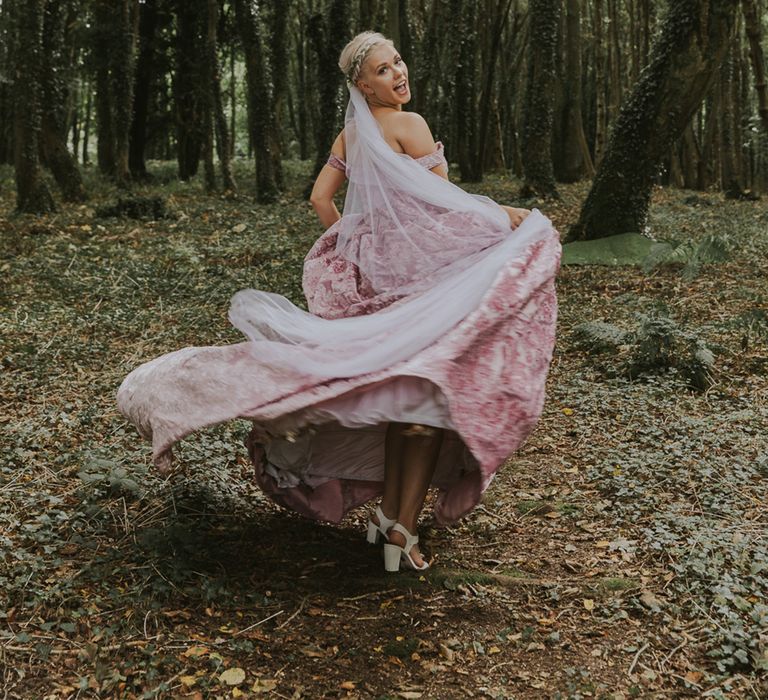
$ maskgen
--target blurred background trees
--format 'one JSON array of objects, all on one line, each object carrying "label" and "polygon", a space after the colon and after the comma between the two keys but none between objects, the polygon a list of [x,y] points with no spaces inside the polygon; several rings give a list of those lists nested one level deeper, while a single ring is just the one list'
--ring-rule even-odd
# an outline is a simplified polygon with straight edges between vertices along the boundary
[{"label": "blurred background trees", "polygon": [[[336,63],[340,48],[355,32],[373,27],[393,37],[410,67],[414,109],[424,115],[464,182],[480,181],[488,171],[508,172],[525,196],[557,196],[557,183],[596,177],[573,237],[587,238],[642,229],[650,188],[655,184],[702,190],[719,188],[730,197],[750,197],[768,190],[768,93],[765,76],[766,0],[479,0],[470,3],[453,0],[0,0],[0,162],[16,164],[19,210],[46,211],[58,200],[81,201],[87,196],[78,170],[93,166],[124,189],[148,177],[147,160],[176,160],[179,178],[187,180],[202,170],[205,189],[235,190],[231,160],[251,159],[259,201],[275,201],[283,188],[282,164],[285,159],[310,160],[318,171],[342,122],[347,93]],[[57,188],[48,187],[47,169]]]}]

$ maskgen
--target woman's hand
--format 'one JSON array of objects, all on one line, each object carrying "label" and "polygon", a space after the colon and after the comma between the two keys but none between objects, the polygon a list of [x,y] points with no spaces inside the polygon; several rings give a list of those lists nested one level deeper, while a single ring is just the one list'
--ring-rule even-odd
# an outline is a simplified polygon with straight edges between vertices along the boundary
[{"label": "woman's hand", "polygon": [[521,208],[516,208],[502,205],[502,207],[508,214],[510,221],[511,228],[516,229],[525,219],[531,212],[527,209]]}]

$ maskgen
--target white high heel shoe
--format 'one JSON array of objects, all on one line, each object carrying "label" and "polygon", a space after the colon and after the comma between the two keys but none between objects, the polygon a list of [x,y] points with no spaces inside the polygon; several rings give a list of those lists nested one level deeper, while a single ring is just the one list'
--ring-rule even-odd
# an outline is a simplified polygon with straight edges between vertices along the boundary
[{"label": "white high heel shoe", "polygon": [[425,559],[421,566],[417,566],[410,555],[410,551],[414,545],[418,544],[419,540],[418,535],[412,535],[401,523],[396,523],[392,526],[392,530],[398,532],[404,536],[406,540],[404,547],[388,543],[384,545],[384,550],[385,570],[388,572],[398,572],[401,564],[405,567],[418,571],[423,571],[429,568],[429,564]]},{"label": "white high heel shoe", "polygon": [[390,519],[385,516],[380,506],[377,506],[375,510],[376,516],[379,522],[377,525],[374,521],[369,519],[367,534],[367,542],[371,544],[378,544],[379,540],[383,537],[385,541],[388,541],[387,533],[396,523],[396,519]]}]

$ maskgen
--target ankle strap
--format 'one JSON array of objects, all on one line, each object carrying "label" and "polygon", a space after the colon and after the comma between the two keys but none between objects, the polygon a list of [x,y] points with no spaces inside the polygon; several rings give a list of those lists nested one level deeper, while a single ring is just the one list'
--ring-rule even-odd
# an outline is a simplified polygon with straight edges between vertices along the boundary
[{"label": "ankle strap", "polygon": [[380,528],[387,529],[391,528],[396,522],[396,519],[391,519],[386,517],[383,512],[380,505],[377,505],[375,511],[376,516],[379,520],[379,524]]},{"label": "ankle strap", "polygon": [[406,539],[406,544],[404,548],[407,551],[409,551],[411,547],[418,543],[419,540],[418,535],[414,535],[409,532],[403,525],[398,522],[392,528],[393,531],[396,531],[403,535]]}]

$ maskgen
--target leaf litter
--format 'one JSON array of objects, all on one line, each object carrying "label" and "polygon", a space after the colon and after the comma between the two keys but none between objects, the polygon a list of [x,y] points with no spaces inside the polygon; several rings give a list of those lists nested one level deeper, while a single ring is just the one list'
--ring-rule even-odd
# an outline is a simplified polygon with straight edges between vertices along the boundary
[{"label": "leaf litter", "polygon": [[[496,478],[482,505],[458,527],[441,531],[425,521],[422,534],[437,563],[425,576],[384,577],[379,554],[363,544],[364,511],[355,512],[338,528],[308,522],[273,505],[253,486],[242,440],[246,423],[222,426],[184,441],[174,474],[162,478],[150,466],[149,449],[116,412],[113,395],[123,375],[140,362],[183,345],[239,341],[225,319],[229,296],[242,287],[262,286],[299,302],[302,258],[320,231],[301,195],[309,164],[287,163],[289,190],[277,205],[256,206],[249,191],[234,199],[200,194],[200,182],[139,188],[138,196],[165,197],[174,216],[154,221],[96,217],[92,206],[63,206],[60,213],[39,219],[12,216],[10,169],[0,169],[0,235],[3,443],[0,465],[0,660],[7,698],[54,697],[522,698],[753,697],[765,695],[768,639],[766,513],[766,304],[768,207],[762,202],[729,202],[707,193],[715,206],[700,209],[684,204],[685,192],[655,191],[650,230],[658,240],[709,241],[727,229],[731,258],[681,272],[681,264],[612,268],[564,266],[559,279],[560,327],[543,417],[533,436]],[[660,310],[686,333],[695,333],[713,352],[712,384],[696,392],[673,363],[628,377],[623,347],[596,349],[575,342],[578,325],[597,322],[630,330],[638,316]],[[517,202],[542,207],[562,231],[575,219],[587,185],[564,186],[561,203]],[[493,176],[477,191],[513,204],[518,182]],[[93,208],[116,200],[115,188],[93,180]]]}]

